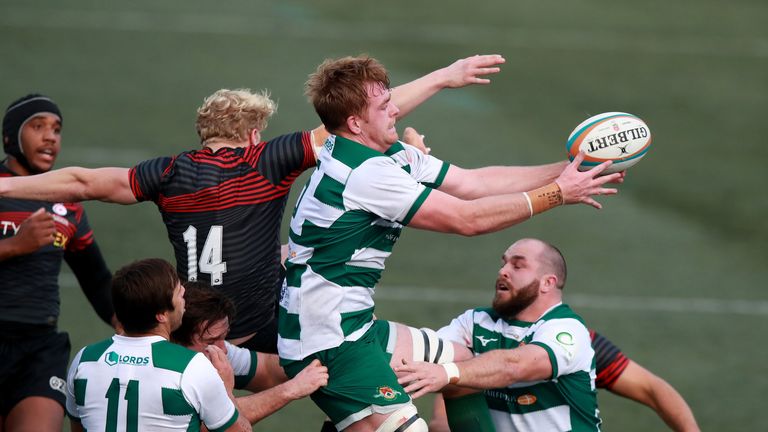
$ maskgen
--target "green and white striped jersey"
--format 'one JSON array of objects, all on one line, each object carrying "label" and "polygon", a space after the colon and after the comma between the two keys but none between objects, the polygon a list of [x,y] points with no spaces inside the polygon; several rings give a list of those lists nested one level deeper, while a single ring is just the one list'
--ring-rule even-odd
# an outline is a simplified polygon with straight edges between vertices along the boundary
[{"label": "green and white striped jersey", "polygon": [[246,388],[247,384],[253,379],[257,372],[258,358],[257,352],[237,346],[225,341],[225,345],[227,350],[227,358],[233,370],[236,389],[242,389]]},{"label": "green and white striped jersey", "polygon": [[539,382],[519,382],[504,388],[485,390],[485,396],[497,432],[552,431],[598,431],[601,422],[597,405],[595,383],[595,361],[589,333],[581,318],[566,305],[559,303],[541,316],[535,323],[503,319],[492,308],[481,308],[469,310],[438,331],[440,337],[465,345],[474,351],[476,355],[496,349],[511,349],[527,344],[535,344],[547,350],[553,373],[550,379]]},{"label": "green and white striped jersey", "polygon": [[75,357],[68,372],[66,409],[69,416],[78,419],[87,431],[198,431],[202,420],[211,431],[224,431],[237,420],[238,413],[216,370],[204,355],[169,342],[160,336],[130,337],[116,335],[111,338],[81,349]]},{"label": "green and white striped jersey", "polygon": [[356,341],[371,327],[374,308],[373,294],[375,285],[381,277],[385,262],[401,233],[433,188],[440,187],[450,165],[403,143],[397,142],[384,154],[342,137],[330,136],[320,153],[317,168],[302,191],[291,220],[287,273],[280,304],[278,350],[282,359],[301,360],[313,353],[339,346],[345,341]]}]

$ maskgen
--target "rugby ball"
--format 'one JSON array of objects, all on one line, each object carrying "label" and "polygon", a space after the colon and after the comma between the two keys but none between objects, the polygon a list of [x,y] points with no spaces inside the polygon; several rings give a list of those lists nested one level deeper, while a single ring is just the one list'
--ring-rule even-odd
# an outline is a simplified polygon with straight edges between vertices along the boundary
[{"label": "rugby ball", "polygon": [[569,160],[573,160],[580,150],[585,153],[585,158],[579,168],[580,171],[585,171],[606,161],[613,161],[612,165],[602,173],[606,174],[623,171],[637,163],[648,152],[652,139],[651,133],[646,123],[635,115],[619,112],[606,112],[589,118],[577,126],[570,135],[566,144]]}]

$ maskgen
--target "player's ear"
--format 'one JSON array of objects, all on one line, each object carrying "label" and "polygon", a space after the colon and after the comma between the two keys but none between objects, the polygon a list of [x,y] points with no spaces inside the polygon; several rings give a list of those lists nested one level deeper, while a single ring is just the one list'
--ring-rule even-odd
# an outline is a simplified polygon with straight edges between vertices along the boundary
[{"label": "player's ear", "polygon": [[249,131],[249,143],[252,144],[257,144],[261,141],[260,130],[255,128]]},{"label": "player's ear", "polygon": [[155,316],[157,324],[158,323],[165,323],[168,321],[168,317],[166,313],[164,312],[162,313],[157,313]]},{"label": "player's ear", "polygon": [[349,116],[346,120],[346,125],[349,131],[354,134],[357,135],[361,133],[362,131],[357,116],[351,115],[353,116]]},{"label": "player's ear", "polygon": [[556,275],[552,274],[546,274],[541,277],[540,291],[543,293],[549,292],[549,291],[557,288],[558,279]]}]

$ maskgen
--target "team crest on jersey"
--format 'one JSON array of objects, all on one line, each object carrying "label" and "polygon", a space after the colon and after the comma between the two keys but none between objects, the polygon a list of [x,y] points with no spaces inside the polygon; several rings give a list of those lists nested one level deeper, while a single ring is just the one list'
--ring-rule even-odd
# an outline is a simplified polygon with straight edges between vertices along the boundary
[{"label": "team crest on jersey", "polygon": [[517,396],[516,401],[519,405],[526,406],[534,404],[537,400],[537,396],[530,394],[524,394],[524,395]]},{"label": "team crest on jersey", "polygon": [[52,211],[56,214],[60,216],[64,216],[67,214],[67,210],[63,203],[57,203],[52,206]]},{"label": "team crest on jersey", "polygon": [[391,400],[400,395],[402,393],[396,390],[395,390],[388,386],[382,386],[377,388],[377,393],[373,397],[377,398],[381,397],[387,400]]},{"label": "team crest on jersey", "polygon": [[51,376],[49,380],[49,385],[53,390],[61,392],[62,394],[66,394],[65,392],[65,388],[66,382],[62,378],[55,376]]}]

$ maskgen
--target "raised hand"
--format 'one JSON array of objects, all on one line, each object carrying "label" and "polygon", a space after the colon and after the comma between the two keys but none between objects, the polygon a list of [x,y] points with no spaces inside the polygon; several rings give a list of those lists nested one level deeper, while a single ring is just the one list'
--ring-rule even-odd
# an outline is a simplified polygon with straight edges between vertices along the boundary
[{"label": "raised hand", "polygon": [[450,88],[458,88],[473,84],[489,84],[491,80],[482,76],[498,73],[501,69],[497,66],[505,63],[505,59],[500,55],[477,55],[458,60],[440,71],[445,74],[444,81],[444,86]]},{"label": "raised hand", "polygon": [[613,195],[618,193],[617,189],[602,187],[607,183],[618,183],[622,182],[625,174],[621,172],[601,176],[600,174],[611,165],[610,161],[603,163],[583,172],[577,169],[585,158],[584,152],[580,152],[574,159],[563,171],[555,181],[559,186],[563,196],[563,200],[564,204],[568,204],[583,203],[601,209],[602,205],[593,199],[593,195]]},{"label": "raised hand", "polygon": [[224,383],[226,389],[231,394],[234,388],[234,373],[230,363],[228,361],[226,353],[218,347],[214,345],[209,345],[204,349],[203,354],[209,359]]}]

